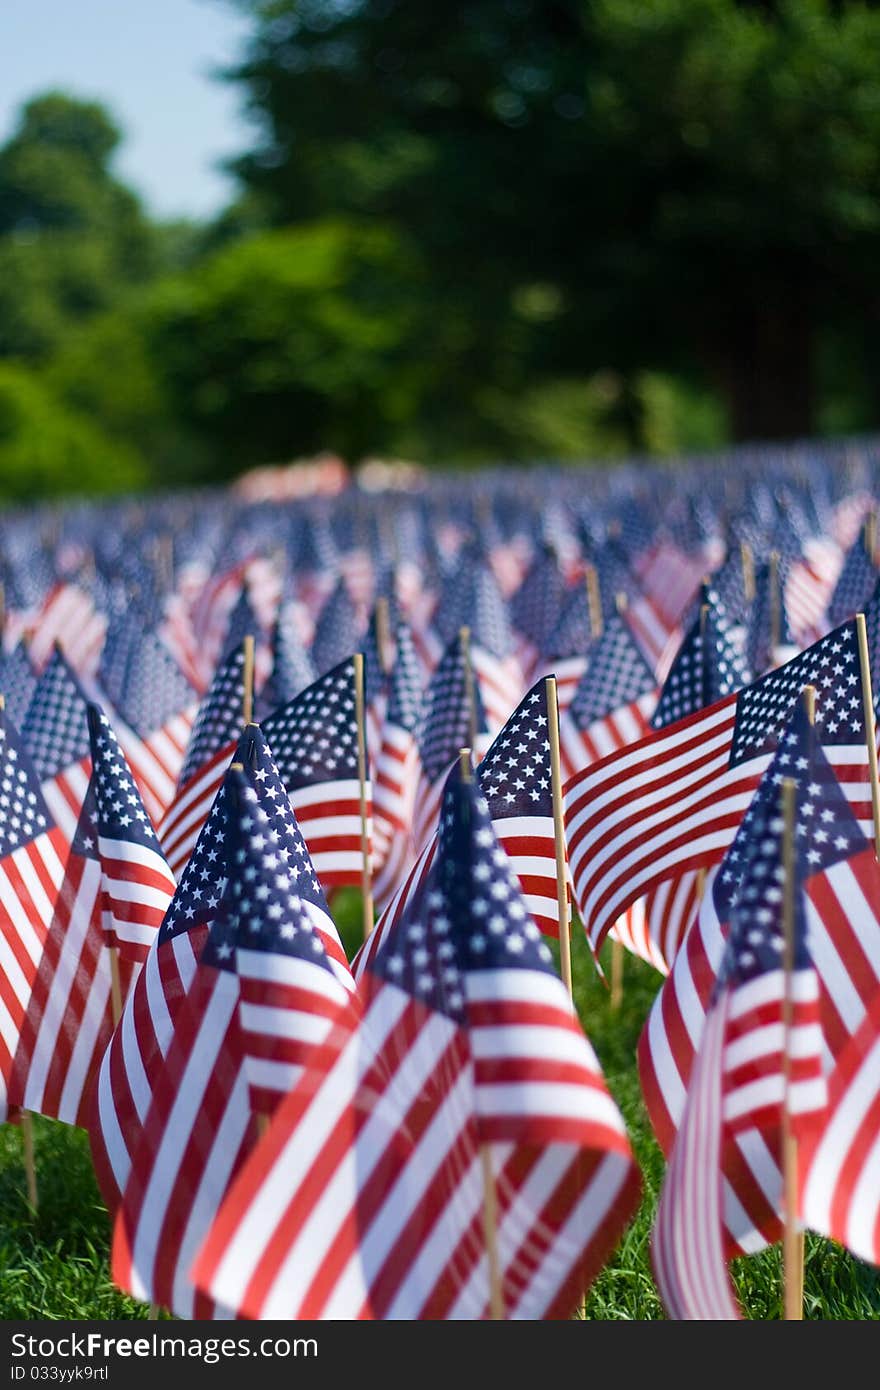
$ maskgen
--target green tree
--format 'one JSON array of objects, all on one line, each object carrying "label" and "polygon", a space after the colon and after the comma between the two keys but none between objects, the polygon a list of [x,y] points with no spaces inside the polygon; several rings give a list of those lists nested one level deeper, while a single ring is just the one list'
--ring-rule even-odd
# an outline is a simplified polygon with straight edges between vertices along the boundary
[{"label": "green tree", "polygon": [[[254,19],[253,39],[232,78],[243,85],[249,108],[262,121],[263,139],[236,167],[249,196],[279,224],[337,215],[377,218],[406,231],[429,267],[439,324],[480,326],[461,333],[461,379],[470,377],[481,341],[483,379],[509,389],[519,380],[587,378],[608,367],[629,379],[656,368],[715,384],[737,438],[807,435],[823,405],[830,342],[845,343],[861,408],[876,394],[880,265],[880,9],[834,0],[455,0],[437,7],[387,0],[236,0]],[[634,437],[640,433],[638,392],[631,391]]]},{"label": "green tree", "polygon": [[175,417],[211,449],[203,464],[216,476],[253,463],[284,460],[293,453],[330,447],[352,456],[386,443],[417,405],[419,378],[424,369],[413,352],[414,311],[405,291],[408,253],[400,240],[381,227],[329,222],[257,234],[222,247],[183,275],[160,282],[150,296],[144,326]]},{"label": "green tree", "polygon": [[42,497],[66,493],[83,495],[136,489],[147,483],[148,473],[134,451],[116,441],[111,441],[93,421],[58,400],[36,374],[19,365],[0,362],[0,500],[29,502]]},{"label": "green tree", "polygon": [[160,269],[162,241],[144,215],[135,196],[113,176],[108,163],[121,135],[103,107],[54,92],[32,99],[23,108],[18,127],[0,153],[0,356],[40,359],[51,353],[75,326],[116,303],[126,288],[138,285]]}]

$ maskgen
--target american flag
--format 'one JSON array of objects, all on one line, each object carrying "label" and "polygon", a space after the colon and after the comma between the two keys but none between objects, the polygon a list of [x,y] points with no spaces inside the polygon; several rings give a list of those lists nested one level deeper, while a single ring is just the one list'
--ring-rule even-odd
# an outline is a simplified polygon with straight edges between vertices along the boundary
[{"label": "american flag", "polygon": [[[730,624],[720,597],[714,588],[703,584],[700,598],[706,609],[695,620],[669,673],[652,719],[652,727],[660,728],[740,690],[748,681],[748,673],[732,639]],[[641,931],[633,934],[634,939],[629,948],[667,975],[670,967],[699,906],[706,869],[690,869],[662,883],[646,895],[641,914]]]},{"label": "american flag", "polygon": [[153,824],[158,825],[173,799],[198,706],[197,693],[180,671],[170,654],[153,632],[141,635],[129,653],[122,680],[115,696],[110,694],[114,727]]},{"label": "american flag", "polygon": [[240,1173],[193,1268],[197,1283],[244,1316],[263,1318],[481,1318],[489,1313],[489,1274],[483,1230],[482,1145],[488,1146],[498,1203],[498,1255],[507,1317],[567,1317],[616,1242],[637,1198],[639,1182],[621,1119],[536,924],[531,921],[479,790],[453,770],[444,799],[440,844],[431,881],[375,958],[363,986],[363,1019],[355,1008],[342,1013],[331,1040],[278,1110],[266,1136]]},{"label": "american flag", "polygon": [[98,665],[107,627],[107,616],[97,611],[93,598],[81,587],[73,583],[59,582],[53,585],[32,625],[30,649],[31,660],[38,671],[42,669],[57,645],[61,648],[72,669],[82,676],[94,674]]},{"label": "american flag", "polygon": [[[101,871],[94,791],[90,785],[67,862],[16,1048],[9,1089],[10,1103],[72,1124],[86,1125],[90,1085],[113,1032],[112,977],[106,939],[101,920]],[[123,962],[119,981],[124,989],[131,972]]]},{"label": "american flag", "polygon": [[837,629],[785,665],[721,701],[607,757],[570,779],[565,786],[565,823],[575,896],[590,943],[597,951],[612,923],[638,898],[677,874],[716,863],[729,845],[803,688],[816,686],[818,735],[860,819],[871,818],[857,625],[853,621]]},{"label": "american flag", "polygon": [[62,832],[68,845],[75,833],[89,781],[90,770],[87,716],[87,699],[77,678],[59,647],[55,648],[37,683],[21,727],[21,738],[41,781],[42,791],[53,820]]},{"label": "american flag", "polygon": [[477,746],[473,751],[478,756],[484,751],[489,740],[489,730],[479,681],[475,678],[470,683],[474,709],[470,706],[466,648],[459,633],[449,643],[425,692],[421,715],[421,732],[418,749],[420,767],[413,822],[413,847],[417,853],[429,842],[435,830],[446,774],[462,747],[472,745],[474,727],[477,733]]},{"label": "american flag", "polygon": [[799,1170],[800,1184],[799,1203],[801,1216],[806,1226],[841,1243],[861,1259],[875,1265],[880,1264],[880,992],[879,988],[858,1028],[844,1048],[828,1081],[830,1107],[822,1130],[803,1146]]},{"label": "american flag", "polygon": [[88,706],[88,723],[91,751],[98,846],[102,872],[102,920],[108,944],[118,949],[121,958],[142,965],[158,931],[175,890],[175,882],[132,776],[106,715],[97,704]]},{"label": "american flag", "polygon": [[[721,964],[751,847],[758,839],[775,791],[784,776],[805,780],[806,792],[801,801],[798,834],[803,866],[809,945],[818,976],[826,1074],[860,1023],[880,980],[880,873],[872,846],[857,823],[821,747],[810,748],[811,734],[804,714],[799,710],[720,868],[710,873],[698,915],[654,1004],[638,1045],[638,1062],[645,1104],[660,1144],[668,1153],[680,1122],[713,986]],[[750,1133],[740,1133],[726,1156],[725,1217],[731,1250],[750,1253],[777,1236],[777,1219],[772,1197],[779,1183],[776,1160],[764,1141]]]},{"label": "american flag", "polygon": [[[222,783],[143,966],[125,1000],[121,1018],[100,1064],[88,1126],[95,1170],[101,1192],[111,1213],[118,1206],[131,1170],[131,1165],[149,1109],[155,1082],[174,1035],[180,1010],[189,992],[205,937],[221,902],[227,874],[227,813],[225,787]],[[242,758],[258,732],[249,726],[235,750]]]},{"label": "american flag", "polygon": [[743,688],[749,681],[748,670],[732,639],[728,620],[718,594],[708,586],[703,586],[701,612],[694,620],[685,637],[667,676],[651,720],[651,728],[660,729]]},{"label": "american flag", "polygon": [[194,847],[200,831],[220,786],[243,722],[244,688],[244,648],[232,652],[217,670],[193,724],[174,799],[158,827],[158,835],[172,872],[179,877]]},{"label": "american flag", "polygon": [[418,777],[418,747],[415,734],[418,724],[422,695],[418,662],[407,625],[402,623],[398,627],[396,657],[390,680],[390,690],[377,753],[373,761],[374,865],[373,888],[374,905],[380,912],[391,898],[412,859],[411,833]]},{"label": "american flag", "polygon": [[[492,816],[497,838],[508,854],[530,911],[543,933],[558,937],[558,908],[547,697],[543,678],[529,691],[492,744],[475,774]],[[424,883],[432,867],[437,844],[436,835],[426,843],[409,872],[382,913],[367,941],[356,955],[352,966],[357,982]]]},{"label": "american flag", "polygon": [[[316,875],[264,740],[254,730],[241,772],[233,767],[225,779],[225,831],[228,877],[224,897],[212,922],[163,1064],[154,1082],[152,1101],[115,1223],[112,1270],[116,1283],[183,1316],[224,1316],[196,1295],[188,1269],[238,1166],[256,1140],[252,1101],[266,1114],[295,1061],[297,1034],[311,1026],[309,1017],[322,995],[325,1014],[334,1000],[341,1007],[354,990],[342,950]],[[313,972],[319,960],[323,978],[316,983]]]},{"label": "american flag", "polygon": [[42,795],[38,776],[4,713],[0,712],[0,1118],[6,1118],[8,1087],[17,1050],[63,879],[68,847]]},{"label": "american flag", "polygon": [[842,569],[827,608],[827,620],[829,625],[836,626],[860,611],[872,596],[880,577],[876,566],[866,547],[864,535],[860,535],[845,556]]},{"label": "american flag", "polygon": [[609,621],[603,632],[591,645],[586,657],[583,673],[568,707],[560,716],[560,747],[563,775],[567,778],[613,751],[636,741],[649,731],[648,714],[656,698],[656,679],[622,618],[616,613]]},{"label": "american flag", "polygon": [[[800,1138],[820,1122],[828,1102],[823,1068],[818,976],[809,955],[802,874],[814,849],[793,850],[793,882],[785,886],[783,779],[769,790],[753,823],[747,863],[731,916],[730,931],[704,1029],[705,1058],[700,1056],[660,1198],[652,1242],[653,1265],[667,1314],[676,1318],[738,1317],[724,1261],[722,1174],[724,1143],[744,1134],[762,1138],[780,1164],[783,1108],[789,1113],[793,1133]],[[816,811],[805,776],[797,783],[794,834],[801,825],[809,838],[810,818]],[[784,901],[789,893],[793,911],[793,960],[790,972],[784,967]],[[768,1200],[781,1205],[781,1183]]]},{"label": "american flag", "polygon": [[802,646],[808,645],[826,632],[831,624],[827,620],[827,607],[841,568],[842,556],[839,546],[827,537],[815,537],[804,540],[803,553],[788,565],[784,583],[784,603],[795,639]]},{"label": "american flag", "polygon": [[308,1051],[323,1042],[340,1008],[344,1006],[355,985],[292,810],[266,795],[272,770],[265,745],[258,766],[252,761],[247,775],[233,771],[230,784],[237,804],[238,833],[227,891],[232,939],[207,943],[201,963],[214,962],[220,969],[234,964],[240,982],[239,1018],[251,1109],[258,1114],[272,1115],[279,1101],[297,1085]]},{"label": "american flag", "polygon": [[[358,773],[358,735],[356,717],[355,661],[349,656],[289,703],[261,723],[319,878],[327,892],[342,886],[362,885],[361,788]],[[371,834],[371,785],[368,777],[365,788],[368,841]]]}]

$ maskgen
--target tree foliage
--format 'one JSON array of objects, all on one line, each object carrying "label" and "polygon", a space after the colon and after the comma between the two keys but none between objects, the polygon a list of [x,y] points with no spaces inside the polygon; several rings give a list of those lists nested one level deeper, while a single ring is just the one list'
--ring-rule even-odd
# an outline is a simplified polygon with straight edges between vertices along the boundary
[{"label": "tree foliage", "polygon": [[821,338],[864,314],[877,318],[880,221],[880,104],[877,74],[880,14],[874,6],[825,0],[782,0],[761,4],[724,0],[457,0],[442,6],[415,6],[400,0],[238,0],[255,21],[247,59],[234,72],[264,128],[261,145],[238,162],[238,174],[280,223],[347,211],[400,224],[424,250],[443,290],[497,340],[523,303],[542,304],[528,341],[528,375],[671,367],[712,381],[724,396],[735,432],[791,435],[812,424]]}]

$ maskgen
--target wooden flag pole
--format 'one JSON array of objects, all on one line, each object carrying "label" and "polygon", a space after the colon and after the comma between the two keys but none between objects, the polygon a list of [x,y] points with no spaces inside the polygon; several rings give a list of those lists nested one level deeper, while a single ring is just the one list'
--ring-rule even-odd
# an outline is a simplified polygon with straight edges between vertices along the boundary
[{"label": "wooden flag pole", "polygon": [[243,640],[243,703],[242,708],[244,726],[253,722],[254,673],[254,636],[248,633]]},{"label": "wooden flag pole", "polygon": [[792,1026],[792,982],[795,955],[794,940],[795,841],[796,837],[796,781],[787,777],[782,783],[782,803],[784,827],[783,846],[783,959],[785,984],[783,1003],[783,1104],[782,1121],[783,1199],[784,1226],[783,1237],[783,1304],[785,1320],[800,1320],[803,1316],[803,1281],[804,1247],[803,1233],[799,1228],[797,1204],[798,1190],[798,1158],[797,1141],[791,1129],[791,1119],[788,1101],[790,1082],[790,1038]]},{"label": "wooden flag pole", "polygon": [[364,660],[362,652],[353,655],[354,669],[356,725],[357,729],[357,753],[361,830],[363,927],[364,941],[373,930],[374,921],[369,831],[367,805],[367,767],[364,686]]},{"label": "wooden flag pole", "polygon": [[866,745],[868,754],[869,772],[871,784],[872,804],[875,846],[875,855],[880,861],[880,783],[878,783],[878,765],[876,739],[876,728],[874,714],[869,652],[865,617],[863,613],[858,613],[855,618],[858,638]]},{"label": "wooden flag pole", "polygon": [[392,663],[388,656],[391,645],[391,632],[390,627],[389,604],[387,597],[381,596],[376,600],[375,611],[375,626],[377,650],[382,671],[384,675],[388,675],[392,668]]},{"label": "wooden flag pole", "polygon": [[585,566],[585,577],[588,601],[591,631],[593,638],[601,637],[603,629],[603,618],[600,588],[598,574],[594,565],[588,562]]},{"label": "wooden flag pole", "polygon": [[755,584],[754,561],[751,546],[743,540],[740,544],[740,558],[742,573],[744,599],[750,603],[755,599]]},{"label": "wooden flag pole", "polygon": [[459,640],[461,648],[464,668],[465,688],[468,711],[469,742],[472,753],[476,753],[477,731],[477,718],[476,701],[470,643],[470,627],[462,626],[459,630]]},{"label": "wooden flag pole", "polygon": [[[492,1320],[503,1320],[505,1315],[500,1265],[498,1253],[497,1220],[497,1192],[492,1162],[490,1145],[484,1142],[480,1145],[483,1185],[483,1220],[490,1289],[490,1316]],[[459,754],[459,763],[462,781],[468,783],[473,780],[470,748],[461,748]]]},{"label": "wooden flag pole", "polygon": [[556,864],[558,915],[559,923],[560,968],[562,979],[571,998],[573,994],[571,958],[570,922],[567,885],[567,858],[564,828],[557,682],[554,676],[545,677],[545,693],[547,701],[555,852]]},{"label": "wooden flag pole", "polygon": [[111,1009],[112,1019],[114,1030],[119,1022],[122,1010],[122,999],[121,982],[119,966],[118,948],[115,943],[107,946],[109,957],[111,980]]},{"label": "wooden flag pole", "polygon": [[863,535],[863,539],[864,547],[869,558],[873,564],[875,555],[876,547],[877,513],[873,507],[868,513],[865,519]]}]

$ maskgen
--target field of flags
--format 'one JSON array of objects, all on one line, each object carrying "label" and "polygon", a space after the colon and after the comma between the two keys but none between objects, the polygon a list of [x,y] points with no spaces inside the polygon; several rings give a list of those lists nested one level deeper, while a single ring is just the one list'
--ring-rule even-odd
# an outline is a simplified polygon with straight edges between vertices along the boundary
[{"label": "field of flags", "polygon": [[[737,451],[717,458],[592,471],[534,466],[471,473],[270,469],[232,488],[8,511],[0,517],[2,620],[0,747],[0,1119],[21,1134],[20,1191],[34,1222],[47,1198],[36,1177],[45,1118],[83,1130],[112,1233],[108,1277],[155,1316],[195,1319],[542,1319],[579,1317],[596,1282],[648,1212],[650,1277],[668,1318],[751,1317],[730,1275],[780,1242],[779,1305],[787,1319],[803,1317],[805,1231],[828,1239],[830,1257],[880,1266],[880,824],[875,717],[880,691],[880,448],[852,444]],[[583,1006],[587,977],[622,1021],[634,977],[652,981],[635,1048],[641,1108],[664,1155],[659,1181],[642,1170],[626,1117],[602,1068]]]}]

